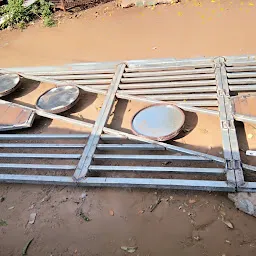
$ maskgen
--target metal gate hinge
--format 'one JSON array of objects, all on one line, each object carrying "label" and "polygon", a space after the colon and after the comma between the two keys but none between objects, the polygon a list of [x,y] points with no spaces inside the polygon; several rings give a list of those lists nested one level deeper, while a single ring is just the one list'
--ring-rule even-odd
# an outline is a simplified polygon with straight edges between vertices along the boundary
[{"label": "metal gate hinge", "polygon": [[224,90],[222,89],[218,89],[217,91],[217,95],[220,96],[224,96]]},{"label": "metal gate hinge", "polygon": [[226,91],[228,90],[222,89],[218,89],[217,91],[217,95],[220,96],[229,96],[228,92]]},{"label": "metal gate hinge", "polygon": [[221,121],[221,125],[223,129],[235,129],[235,126],[233,120],[223,120],[225,121]]},{"label": "metal gate hinge", "polygon": [[223,129],[229,129],[230,127],[230,122],[225,120],[226,121],[221,121],[221,125]]},{"label": "metal gate hinge", "polygon": [[237,170],[242,169],[242,165],[240,160],[236,160],[232,159],[234,160],[226,160],[226,165],[227,169],[232,170]]}]

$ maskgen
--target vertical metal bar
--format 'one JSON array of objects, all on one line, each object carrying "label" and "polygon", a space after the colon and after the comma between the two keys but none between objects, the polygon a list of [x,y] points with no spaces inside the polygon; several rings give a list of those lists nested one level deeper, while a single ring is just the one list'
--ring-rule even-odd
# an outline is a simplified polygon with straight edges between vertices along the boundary
[{"label": "vertical metal bar", "polygon": [[221,72],[223,86],[226,93],[224,95],[225,99],[226,111],[227,120],[229,128],[229,132],[230,142],[232,153],[232,159],[231,168],[234,169],[235,173],[236,183],[238,187],[244,184],[244,178],[242,166],[239,149],[238,141],[236,132],[235,123],[232,111],[232,103],[231,103],[229,87],[228,83],[227,74],[225,66],[224,59],[222,59]]},{"label": "vertical metal bar", "polygon": [[224,157],[226,161],[227,181],[234,184],[237,186],[243,185],[244,181],[243,173],[239,151],[238,142],[235,128],[234,119],[232,113],[232,108],[229,91],[227,76],[223,57],[215,60],[216,68],[216,76],[217,88],[219,107],[219,113],[221,124],[222,137],[224,153]]},{"label": "vertical metal bar", "polygon": [[221,69],[221,65],[220,58],[219,58],[215,60],[216,70],[215,68],[216,75],[217,95],[219,111],[219,115],[221,127],[222,137],[222,142],[224,154],[224,156],[226,163],[226,174],[227,182],[236,185],[235,174],[234,170],[230,169],[229,168],[227,162],[233,161],[232,160],[232,152],[230,142],[228,127],[227,122],[227,118],[225,104],[225,100],[224,96],[225,92],[223,87]]},{"label": "vertical metal bar", "polygon": [[108,119],[109,115],[114,103],[116,93],[124,71],[126,64],[119,64],[117,67],[116,71],[106,96],[102,107],[98,117],[95,123],[90,136],[87,143],[77,167],[73,176],[74,179],[77,180],[86,176],[98,143],[102,132],[105,125]]}]

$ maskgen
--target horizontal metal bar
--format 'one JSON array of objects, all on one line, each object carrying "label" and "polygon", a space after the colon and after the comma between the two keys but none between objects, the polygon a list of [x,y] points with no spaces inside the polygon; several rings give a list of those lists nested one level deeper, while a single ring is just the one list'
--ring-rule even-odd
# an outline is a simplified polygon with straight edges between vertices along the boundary
[{"label": "horizontal metal bar", "polygon": [[211,63],[203,63],[205,64],[190,65],[192,64],[186,65],[178,65],[180,66],[174,65],[157,66],[153,67],[141,67],[127,68],[126,67],[125,72],[135,73],[136,72],[147,72],[164,71],[172,71],[188,69],[191,70],[191,69],[198,70],[206,68],[212,68],[214,65]]},{"label": "horizontal metal bar", "polygon": [[253,171],[256,172],[256,166],[253,166],[242,163],[243,170],[244,169],[245,169],[249,171]]},{"label": "horizontal metal bar", "polygon": [[252,84],[256,84],[256,78],[248,79],[244,78],[246,79],[228,79],[229,86],[230,85],[245,85]]},{"label": "horizontal metal bar", "polygon": [[256,182],[245,182],[243,186],[241,186],[237,187],[237,191],[240,192],[256,192]]},{"label": "horizontal metal bar", "polygon": [[[86,144],[61,144],[31,143],[0,143],[0,148],[69,148],[73,149],[74,148],[84,148]],[[165,150],[165,148],[161,146],[149,144],[98,144],[96,149],[103,150]]]},{"label": "horizontal metal bar", "polygon": [[132,83],[149,82],[153,82],[170,81],[174,81],[193,80],[198,80],[211,79],[215,79],[215,75],[213,74],[199,74],[197,75],[189,75],[171,76],[152,77],[130,78],[122,78],[121,81],[123,83]]},{"label": "horizontal metal bar", "polygon": [[251,156],[256,156],[256,151],[254,150],[247,150],[246,153],[246,155]]},{"label": "horizontal metal bar", "polygon": [[230,91],[255,91],[256,89],[256,84],[252,85],[233,85],[229,86]]},{"label": "horizontal metal bar", "polygon": [[79,154],[42,154],[24,153],[0,153],[0,158],[37,158],[60,159],[78,159],[82,156]]},{"label": "horizontal metal bar", "polygon": [[85,146],[85,144],[53,144],[39,143],[41,144],[35,143],[30,144],[28,143],[9,143],[3,144],[5,143],[0,143],[0,148],[73,148],[84,148]]},{"label": "horizontal metal bar", "polygon": [[153,94],[163,94],[167,93],[171,94],[180,93],[191,93],[200,92],[198,93],[205,92],[216,92],[216,87],[212,86],[208,86],[204,87],[203,86],[201,87],[192,87],[174,88],[170,88],[152,89],[144,89],[128,90],[124,91],[128,94],[136,95],[143,94],[148,94],[146,95]]},{"label": "horizontal metal bar", "polygon": [[238,121],[250,123],[256,124],[256,117],[252,116],[247,116],[240,114],[236,114],[235,112],[234,117],[234,119]]},{"label": "horizontal metal bar", "polygon": [[50,76],[42,76],[43,78],[48,79],[65,80],[93,80],[102,79],[106,79],[110,78],[110,80],[113,76],[113,74],[95,74],[91,75],[66,75]]},{"label": "horizontal metal bar", "polygon": [[[211,68],[203,69],[188,69],[182,70],[166,71],[158,71],[153,68],[149,71],[145,72],[137,72],[125,73],[124,72],[123,77],[127,78],[138,77],[144,77],[163,76],[182,75],[199,74],[207,74],[212,73],[215,71]],[[128,67],[125,71],[129,70]]]},{"label": "horizontal metal bar", "polygon": [[237,66],[239,67],[226,67],[227,72],[251,72],[256,71],[256,66],[247,66],[241,67]]},{"label": "horizontal metal bar", "polygon": [[69,170],[75,170],[76,166],[74,165],[54,165],[36,164],[20,164],[4,163],[0,163],[0,168],[3,169],[37,169],[54,170],[64,170],[62,171]]},{"label": "horizontal metal bar", "polygon": [[0,140],[17,140],[15,139],[21,140],[40,139],[85,139],[89,137],[89,134],[0,134]]},{"label": "horizontal metal bar", "polygon": [[[63,79],[63,82],[70,84],[74,84],[75,82],[75,84],[84,85],[103,85],[110,84],[112,80],[110,79],[94,79],[88,80],[90,79],[86,80],[77,80],[73,79],[71,80]],[[53,79],[51,80],[60,81],[61,83],[62,79],[54,79],[50,77],[46,77],[48,78],[41,76],[40,76],[37,78],[48,80]]]},{"label": "horizontal metal bar", "polygon": [[188,101],[169,101],[165,103],[169,103],[182,106],[186,106],[190,107],[188,106],[203,107],[217,107],[218,105],[218,101],[216,100],[209,100],[197,101],[192,100]]},{"label": "horizontal metal bar", "polygon": [[111,72],[114,72],[115,68],[120,62],[106,62],[102,63],[98,62],[99,63],[93,62],[85,62],[81,63],[76,63],[68,64],[60,66],[49,66],[29,67],[24,67],[4,68],[4,69],[9,71],[11,72],[20,73],[18,72],[27,73],[33,73],[43,72],[47,73],[50,72],[54,72],[73,71],[83,71],[88,72],[90,71],[94,73],[95,71],[100,70],[102,73],[102,70],[111,70]]},{"label": "horizontal metal bar", "polygon": [[96,70],[89,70],[83,69],[85,70],[65,70],[57,71],[37,72],[27,72],[25,73],[29,75],[40,76],[54,76],[71,75],[77,75],[94,74],[112,74],[114,73],[114,69],[110,69]]},{"label": "horizontal metal bar", "polygon": [[150,98],[160,100],[181,100],[192,99],[190,100],[199,99],[215,99],[217,98],[217,94],[215,93],[205,93],[201,94],[200,93],[196,94],[182,94],[174,95],[176,94],[170,95],[161,95],[147,96],[147,98]]},{"label": "horizontal metal bar", "polygon": [[161,146],[152,144],[98,144],[97,147],[97,149],[102,150],[165,150],[165,148]]},{"label": "horizontal metal bar", "polygon": [[234,192],[236,188],[224,181],[195,180],[169,179],[157,179],[151,178],[147,179],[139,178],[118,178],[96,177],[88,177],[78,182],[77,183],[73,181],[72,177],[60,176],[27,175],[3,174],[0,174],[0,182],[5,183],[16,183],[39,184],[69,185],[75,185],[95,187],[133,187],[150,188],[183,189],[205,190],[208,191],[219,191]]},{"label": "horizontal metal bar", "polygon": [[251,60],[243,61],[244,60],[239,61],[241,60],[235,61],[236,60],[232,61],[227,60],[225,63],[225,65],[229,67],[231,66],[235,67],[240,66],[256,66],[256,62],[255,60]]},{"label": "horizontal metal bar", "polygon": [[94,154],[93,158],[95,159],[99,159],[118,160],[146,160],[151,161],[149,160],[160,161],[166,161],[170,160],[170,161],[175,160],[186,161],[184,160],[191,161],[208,161],[210,160],[203,157],[195,156],[186,156],[166,155],[121,155],[115,154],[117,155],[107,154]]},{"label": "horizontal metal bar", "polygon": [[199,68],[206,67],[213,67],[214,65],[213,60],[215,59],[211,58],[205,58],[185,59],[166,58],[162,58],[160,59],[156,59],[136,60],[132,60],[126,61],[128,68],[132,68],[134,69],[138,68],[167,67],[179,67],[182,69],[186,67],[184,66],[191,67]]},{"label": "horizontal metal bar", "polygon": [[[109,89],[109,84],[107,85],[102,85],[96,84],[94,85],[90,85],[86,86],[89,87],[93,89],[101,89],[99,90],[107,91],[108,87]],[[76,85],[81,88],[81,87],[85,86],[81,83],[80,84],[76,82]]]},{"label": "horizontal metal bar", "polygon": [[[35,139],[37,140],[54,139],[52,140],[59,139],[87,139],[89,136],[89,134],[0,134],[0,140],[31,140]],[[102,140],[110,140],[123,139],[123,136],[113,135],[104,134],[100,136]]]},{"label": "horizontal metal bar", "polygon": [[113,172],[118,171],[123,171],[144,172],[167,172],[184,173],[188,173],[195,174],[197,173],[202,174],[224,174],[225,172],[226,171],[222,168],[195,168],[187,167],[189,168],[183,167],[159,167],[139,166],[107,166],[95,165],[91,165],[88,170],[95,171],[109,171]]},{"label": "horizontal metal bar", "polygon": [[256,72],[237,72],[235,73],[227,73],[227,77],[230,78],[255,78],[256,76]]},{"label": "horizontal metal bar", "polygon": [[223,56],[224,60],[231,62],[234,61],[242,61],[255,60],[256,56],[254,55],[242,54],[244,55],[234,56]]},{"label": "horizontal metal bar", "polygon": [[[173,101],[172,104],[174,104],[182,109],[186,111],[198,113],[207,114],[217,116],[219,115],[218,111],[214,110],[207,109],[203,108],[195,107],[195,106],[204,106],[203,104],[201,105],[200,104],[199,102],[191,103],[193,104],[191,107],[190,103],[191,105],[190,101],[177,102]],[[135,100],[141,102],[153,104],[161,104],[164,102],[162,101],[146,97],[139,97],[134,95],[130,95],[122,93],[118,93],[115,95],[119,98],[129,100]],[[218,101],[210,101],[208,106],[216,106],[217,102]],[[207,101],[202,101],[202,103],[205,102]]]},{"label": "horizontal metal bar", "polygon": [[194,81],[190,81],[174,82],[164,82],[146,83],[138,83],[124,84],[120,84],[119,87],[121,89],[145,89],[164,88],[190,87],[203,86],[212,86],[216,85],[216,84],[215,80],[198,80]]}]

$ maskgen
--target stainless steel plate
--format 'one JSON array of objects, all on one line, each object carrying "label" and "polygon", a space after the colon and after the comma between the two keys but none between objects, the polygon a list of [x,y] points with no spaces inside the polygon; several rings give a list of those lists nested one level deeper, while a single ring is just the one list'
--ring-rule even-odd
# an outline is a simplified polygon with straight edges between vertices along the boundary
[{"label": "stainless steel plate", "polygon": [[8,74],[4,75],[0,75],[0,97],[7,95],[14,91],[18,87],[20,80],[20,79],[19,75],[13,74]]},{"label": "stainless steel plate", "polygon": [[49,90],[39,97],[36,104],[37,109],[43,110],[47,112],[54,113],[60,113],[65,111],[69,109],[77,102],[79,95],[79,90],[80,89],[75,86],[63,86],[55,88]]},{"label": "stainless steel plate", "polygon": [[138,135],[155,140],[161,141],[165,141],[175,137],[180,131],[185,121],[185,116],[181,109],[173,105],[161,104],[163,105],[156,105],[150,106],[141,110],[137,113],[135,115],[132,120],[132,129],[135,134]]}]

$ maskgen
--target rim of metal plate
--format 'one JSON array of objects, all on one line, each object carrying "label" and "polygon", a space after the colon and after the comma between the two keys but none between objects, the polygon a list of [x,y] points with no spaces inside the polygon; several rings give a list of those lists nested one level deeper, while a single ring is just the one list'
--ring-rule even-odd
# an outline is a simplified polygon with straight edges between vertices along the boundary
[{"label": "rim of metal plate", "polygon": [[[74,106],[77,102],[79,99],[79,95],[80,91],[78,87],[73,85],[68,85],[64,86],[52,88],[48,90],[39,97],[36,102],[36,108],[43,111],[50,113],[60,113],[68,110]],[[65,105],[57,106],[53,108],[49,109],[45,109],[40,107],[39,104],[40,99],[53,90],[56,90],[65,88],[66,87],[71,87],[76,90],[73,96],[72,102],[68,103]]]},{"label": "rim of metal plate", "polygon": [[[183,111],[178,107],[173,104],[168,104],[162,103],[164,104],[154,104],[143,108],[136,112],[131,121],[131,129],[134,134],[141,137],[150,139],[158,141],[166,141],[171,139],[177,136],[182,128],[184,124],[185,120],[185,115]],[[153,136],[147,136],[142,134],[138,132],[134,126],[134,120],[138,114],[145,110],[151,108],[158,107],[161,106],[167,106],[171,107],[176,110],[180,113],[180,118],[182,119],[181,123],[183,123],[180,125],[174,130],[170,133],[166,135],[162,136],[155,137]]]},{"label": "rim of metal plate", "polygon": [[[15,74],[2,74],[4,75],[0,75],[0,97],[6,96],[7,95],[11,93],[17,89],[21,83],[20,82],[21,80],[19,75]],[[3,77],[8,78],[10,82],[14,82],[11,85],[11,86],[4,87],[5,86],[9,84],[7,83],[5,84],[1,81]],[[3,85],[3,88],[2,87]]]}]

